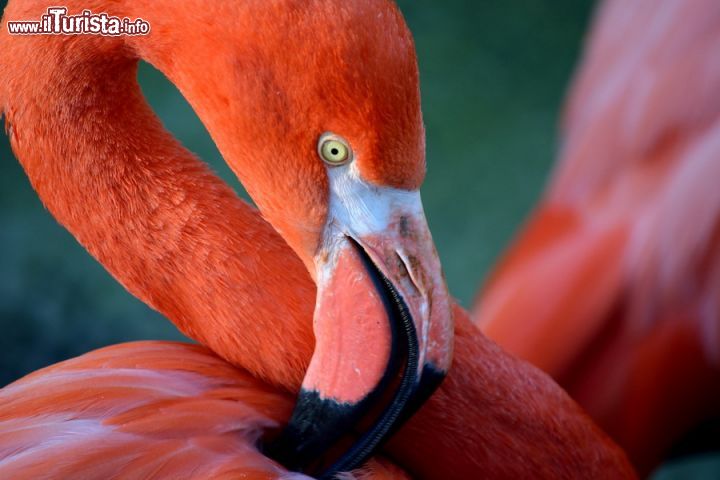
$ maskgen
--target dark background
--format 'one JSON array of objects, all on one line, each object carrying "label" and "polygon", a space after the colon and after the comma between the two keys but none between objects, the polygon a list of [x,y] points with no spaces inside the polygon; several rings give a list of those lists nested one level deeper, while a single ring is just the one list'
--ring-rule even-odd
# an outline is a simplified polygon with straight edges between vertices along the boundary
[{"label": "dark background", "polygon": [[[576,0],[483,1],[479,0],[404,0],[399,2],[417,42],[428,147],[428,176],[422,190],[427,216],[446,271],[451,292],[468,306],[481,281],[539,195],[554,159],[559,109],[578,58],[592,9],[592,2]],[[140,339],[182,339],[170,323],[127,293],[44,210],[10,151],[5,135],[0,135],[0,329],[0,386],[38,368],[112,343]],[[240,193],[242,189],[222,161],[201,123],[173,86],[149,66],[143,64],[139,78],[149,100],[170,131],[207,162]],[[707,478],[710,459],[663,470],[656,479]]]}]

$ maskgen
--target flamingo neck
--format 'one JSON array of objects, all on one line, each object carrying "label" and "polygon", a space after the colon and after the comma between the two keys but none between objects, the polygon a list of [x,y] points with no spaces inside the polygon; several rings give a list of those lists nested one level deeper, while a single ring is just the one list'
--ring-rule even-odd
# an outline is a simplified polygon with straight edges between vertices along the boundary
[{"label": "flamingo neck", "polygon": [[469,320],[467,312],[455,306],[455,351],[452,369],[439,390],[392,440],[387,449],[391,459],[405,467],[410,474],[422,478],[464,479],[469,478],[599,478],[632,479],[636,476],[623,451],[608,438],[576,403],[549,376],[527,363],[509,355],[481,333]]},{"label": "flamingo neck", "polygon": [[[84,38],[82,43],[68,36],[7,37],[0,37],[3,54],[0,71],[7,82],[0,87],[0,110],[4,111],[12,147],[43,203],[58,221],[133,294],[171,319],[183,333],[213,349],[219,356],[269,382],[292,390],[298,389],[313,349],[311,322],[315,288],[302,263],[270,225],[167,132],[147,104],[136,81],[138,52],[158,61],[182,89],[199,92],[181,72],[171,68],[173,45],[153,48],[149,38],[134,46],[122,38]],[[42,2],[15,2],[7,8],[5,18],[34,18],[46,8]],[[216,107],[219,99],[209,84],[207,98],[196,98],[201,114]],[[165,2],[167,20],[181,9],[172,2]],[[156,31],[165,28],[159,19],[150,19]],[[190,44],[192,25],[185,25]],[[281,328],[268,322],[283,322]]]}]

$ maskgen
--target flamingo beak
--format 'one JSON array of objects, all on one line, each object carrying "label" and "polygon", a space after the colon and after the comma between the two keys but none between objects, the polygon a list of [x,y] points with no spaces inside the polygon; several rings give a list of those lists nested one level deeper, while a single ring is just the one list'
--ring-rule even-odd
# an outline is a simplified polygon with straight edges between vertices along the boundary
[{"label": "flamingo beak", "polygon": [[[318,292],[314,317],[315,351],[305,377],[291,421],[276,445],[279,459],[290,469],[306,471],[310,468],[322,478],[332,478],[336,473],[351,470],[362,465],[384,440],[397,430],[424,402],[440,384],[451,364],[453,337],[452,309],[440,264],[424,215],[419,192],[375,187],[361,180],[356,172],[341,172],[331,177],[330,213],[322,246],[315,258]],[[344,439],[350,446],[340,453],[335,446]]]}]

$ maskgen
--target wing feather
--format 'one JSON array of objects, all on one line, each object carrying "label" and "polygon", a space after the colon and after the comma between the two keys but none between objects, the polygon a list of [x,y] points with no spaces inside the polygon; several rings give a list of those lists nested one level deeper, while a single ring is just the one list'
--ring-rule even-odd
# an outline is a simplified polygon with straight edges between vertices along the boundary
[{"label": "wing feather", "polygon": [[242,478],[252,479],[289,478],[290,474],[260,453],[256,447],[257,440],[266,429],[277,428],[290,414],[292,403],[288,395],[275,392],[246,373],[232,367],[202,347],[178,343],[156,342],[139,342],[119,345],[99,350],[36,372],[0,390],[0,478],[27,479],[58,478],[107,479],[124,478],[191,479]]}]

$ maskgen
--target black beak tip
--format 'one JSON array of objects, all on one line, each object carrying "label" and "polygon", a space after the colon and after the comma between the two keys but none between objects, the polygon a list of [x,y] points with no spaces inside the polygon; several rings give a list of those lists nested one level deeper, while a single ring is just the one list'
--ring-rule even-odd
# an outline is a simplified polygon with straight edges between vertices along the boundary
[{"label": "black beak tip", "polygon": [[[275,440],[265,445],[263,449],[266,454],[290,470],[302,472],[313,471],[325,471],[321,478],[331,478],[333,470],[322,469],[323,456],[342,438],[344,433],[353,428],[369,409],[372,398],[368,397],[356,404],[340,403],[331,399],[324,399],[315,391],[301,390],[292,416],[287,426]],[[387,436],[394,434],[430,397],[437,390],[447,373],[430,364],[426,364],[409,402]]]},{"label": "black beak tip", "polygon": [[[300,393],[292,416],[287,426],[275,440],[265,446],[263,450],[266,454],[292,471],[307,471],[309,461],[317,461],[350,429],[355,425],[364,412],[364,401],[357,404],[341,403],[331,399],[324,399],[316,391],[308,391],[303,389]],[[322,422],[317,421],[322,418]]]}]

